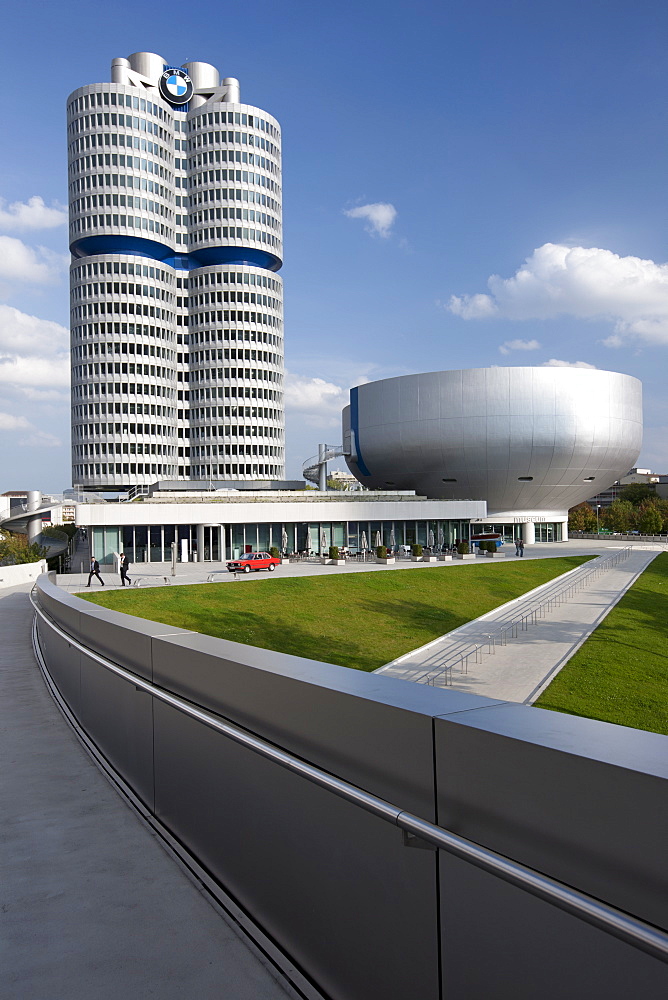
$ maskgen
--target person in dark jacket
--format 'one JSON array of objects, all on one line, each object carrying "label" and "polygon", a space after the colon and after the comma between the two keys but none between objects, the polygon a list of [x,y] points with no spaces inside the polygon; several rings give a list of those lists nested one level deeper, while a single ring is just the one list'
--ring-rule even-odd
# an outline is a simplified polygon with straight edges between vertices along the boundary
[{"label": "person in dark jacket", "polygon": [[123,553],[120,558],[120,574],[122,586],[125,586],[125,582],[127,581],[129,587],[131,584],[131,580],[128,575],[128,571],[129,561],[127,555]]},{"label": "person in dark jacket", "polygon": [[99,572],[100,568],[99,563],[94,557],[91,557],[90,570],[87,585],[90,589],[92,577],[95,575],[103,587],[104,586],[104,582],[101,577]]}]

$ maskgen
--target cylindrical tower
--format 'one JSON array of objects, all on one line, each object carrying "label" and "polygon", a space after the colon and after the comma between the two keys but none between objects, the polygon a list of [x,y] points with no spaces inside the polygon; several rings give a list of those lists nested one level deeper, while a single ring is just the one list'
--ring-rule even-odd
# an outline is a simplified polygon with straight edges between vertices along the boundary
[{"label": "cylindrical tower", "polygon": [[281,264],[282,244],[280,133],[277,121],[265,113],[246,105],[210,101],[189,114],[189,144],[188,173],[189,201],[188,232],[191,255],[209,264],[190,271],[189,328],[190,354],[191,474],[194,478],[281,479],[284,467],[283,420],[283,326],[282,281],[275,273]]},{"label": "cylindrical tower", "polygon": [[68,129],[71,272],[72,433],[73,483],[87,489],[124,489],[162,479],[275,480],[284,477],[283,356],[282,282],[276,273],[282,263],[280,130],[275,118],[256,108],[238,103],[238,81],[220,77],[216,68],[202,62],[172,69],[153,53],[138,53],[112,63],[113,83],[89,85],[74,92],[68,100]]}]

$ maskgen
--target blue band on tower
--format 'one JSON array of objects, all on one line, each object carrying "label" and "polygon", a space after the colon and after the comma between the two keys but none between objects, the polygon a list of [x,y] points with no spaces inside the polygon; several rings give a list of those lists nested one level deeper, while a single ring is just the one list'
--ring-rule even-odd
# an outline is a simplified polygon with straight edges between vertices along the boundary
[{"label": "blue band on tower", "polygon": [[190,270],[201,267],[215,265],[242,265],[258,267],[272,271],[278,271],[282,265],[281,259],[271,253],[253,248],[240,246],[218,246],[201,248],[195,251],[180,253],[174,249],[158,242],[138,237],[116,234],[85,237],[72,243],[69,250],[76,259],[101,254],[126,254],[149,258],[177,269]]}]

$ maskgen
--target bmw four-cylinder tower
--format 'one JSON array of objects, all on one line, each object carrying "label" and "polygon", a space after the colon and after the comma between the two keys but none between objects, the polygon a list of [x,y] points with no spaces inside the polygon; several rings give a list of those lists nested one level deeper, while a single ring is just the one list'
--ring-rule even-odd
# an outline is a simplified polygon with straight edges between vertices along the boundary
[{"label": "bmw four-cylinder tower", "polygon": [[173,67],[162,56],[143,52],[112,60],[111,82],[86,85],[69,96],[67,108],[71,270],[72,482],[85,489],[120,490],[161,480],[278,480],[284,477],[283,352],[282,240],[280,126],[266,111],[241,103],[237,79],[220,77],[216,67],[199,61]]}]

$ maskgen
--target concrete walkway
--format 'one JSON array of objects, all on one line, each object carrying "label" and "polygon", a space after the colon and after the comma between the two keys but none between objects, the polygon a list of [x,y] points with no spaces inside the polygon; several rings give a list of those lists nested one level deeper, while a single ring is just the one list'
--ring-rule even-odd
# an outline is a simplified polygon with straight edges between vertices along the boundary
[{"label": "concrete walkway", "polygon": [[[482,652],[477,663],[474,656],[469,657],[467,673],[461,672],[459,665],[453,668],[451,676],[453,689],[513,702],[532,703],[560,669],[592,633],[627,590],[664,546],[634,550],[628,558],[602,575],[564,603],[548,611],[525,631],[518,631],[518,638],[508,638],[507,645],[494,645],[491,653]],[[508,605],[502,607],[378,669],[377,674],[424,683],[427,674],[471,643],[483,641],[484,633],[493,629],[494,623],[508,618]],[[521,612],[523,602],[522,598],[512,603],[513,611]],[[438,686],[445,684],[445,678],[443,674],[435,680]],[[528,606],[530,599],[527,594],[524,601]]]},{"label": "concrete walkway", "polygon": [[30,640],[31,609],[27,586],[0,590],[0,692],[0,805],[2,816],[0,868],[2,933],[0,937],[1,996],[23,1000],[136,1000],[152,997],[169,1000],[197,997],[203,1000],[283,1000],[288,994],[227,922],[217,912],[93,764],[62,717],[48,693],[33,656]]},{"label": "concrete walkway", "polygon": [[[171,577],[171,563],[137,563],[130,566],[131,581],[139,580],[141,586],[185,585],[207,583],[210,574],[216,573],[216,584],[222,583],[248,585],[254,581],[298,577],[321,576],[374,572],[394,572],[398,570],[418,571],[437,568],[443,571],[464,571],[472,565],[487,567],[500,564],[492,559],[477,558],[475,562],[456,560],[449,562],[428,563],[399,560],[393,565],[380,565],[370,558],[366,561],[348,561],[345,566],[324,565],[314,562],[296,562],[279,566],[274,573],[264,572],[234,575],[227,572],[225,562],[177,563],[176,576]],[[620,548],[620,544],[584,540],[562,544],[552,543],[536,544],[525,550],[524,560],[595,554],[596,555]],[[72,560],[73,567],[83,566],[83,571],[57,575],[57,584],[68,592],[75,593],[85,588],[88,577],[88,554],[87,543],[83,543]],[[120,588],[120,579],[110,566],[103,565],[100,571],[106,587]],[[504,563],[517,561],[513,546],[505,546],[506,557]],[[101,589],[98,581],[94,577],[91,589]]]}]

